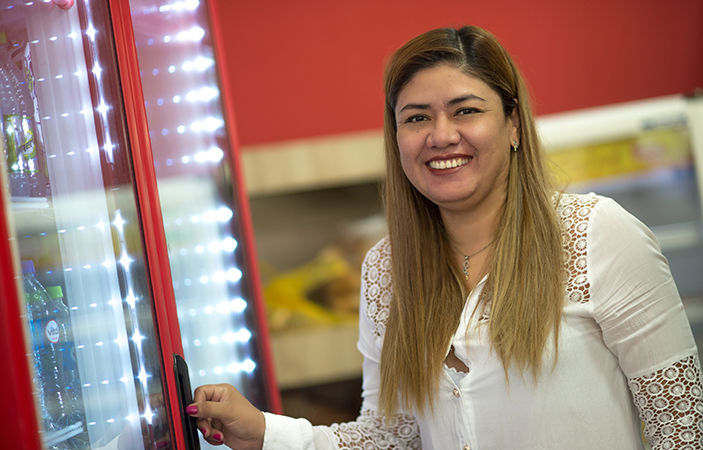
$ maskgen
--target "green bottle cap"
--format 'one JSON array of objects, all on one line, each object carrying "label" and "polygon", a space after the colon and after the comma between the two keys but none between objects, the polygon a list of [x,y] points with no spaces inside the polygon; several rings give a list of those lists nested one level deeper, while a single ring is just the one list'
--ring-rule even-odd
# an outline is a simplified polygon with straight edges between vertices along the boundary
[{"label": "green bottle cap", "polygon": [[46,289],[51,298],[55,299],[56,298],[63,298],[63,294],[61,286],[50,286],[46,288]]}]

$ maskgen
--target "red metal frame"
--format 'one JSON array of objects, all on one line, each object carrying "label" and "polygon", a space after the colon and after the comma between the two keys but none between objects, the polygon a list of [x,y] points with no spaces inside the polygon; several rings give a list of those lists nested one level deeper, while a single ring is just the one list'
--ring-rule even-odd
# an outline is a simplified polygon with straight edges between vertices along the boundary
[{"label": "red metal frame", "polygon": [[220,88],[229,145],[231,150],[230,165],[233,193],[238,202],[242,228],[242,238],[245,243],[244,247],[247,251],[245,255],[252,284],[252,294],[254,298],[257,324],[260,331],[259,338],[261,343],[260,356],[265,368],[264,373],[270,401],[270,412],[281,414],[283,410],[280,394],[276,380],[268,330],[268,325],[265,314],[265,306],[257,256],[256,252],[249,201],[243,181],[243,174],[240,165],[238,140],[235,123],[234,105],[228,91],[228,71],[226,55],[219,44],[224,43],[220,23],[216,18],[219,17],[217,2],[213,0],[208,0],[207,4],[211,31]]},{"label": "red metal frame", "polygon": [[172,423],[171,435],[175,443],[175,448],[186,450],[174,372],[174,353],[183,356],[183,351],[174,293],[171,281],[171,273],[160,203],[149,134],[134,37],[129,2],[122,0],[110,0],[109,4],[114,32],[115,48],[119,65],[125,112],[129,135],[137,196],[141,215],[145,246],[152,291],[156,330],[160,344],[166,389],[167,403],[170,407]]},{"label": "red metal frame", "polygon": [[[27,316],[19,299],[22,292],[19,283],[21,276],[16,263],[14,243],[15,236],[7,220],[11,217],[7,189],[0,189],[0,273],[0,344],[0,359],[3,363],[3,367],[0,371],[0,384],[3,388],[3,406],[0,410],[0,434],[3,448],[10,448],[18,450],[39,450],[41,446],[38,424],[38,418],[33,391],[33,371],[30,364],[30,354],[23,316]],[[0,173],[0,179],[4,186],[5,175]],[[0,170],[5,171],[4,167],[0,166]]]}]

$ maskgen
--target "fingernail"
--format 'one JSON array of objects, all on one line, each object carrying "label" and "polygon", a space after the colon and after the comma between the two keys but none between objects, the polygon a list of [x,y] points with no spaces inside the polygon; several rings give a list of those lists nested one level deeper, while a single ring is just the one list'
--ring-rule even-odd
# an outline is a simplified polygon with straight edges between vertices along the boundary
[{"label": "fingernail", "polygon": [[199,428],[199,430],[204,437],[206,434],[206,430],[202,428]]},{"label": "fingernail", "polygon": [[186,413],[190,415],[193,415],[198,413],[198,410],[197,405],[190,405],[186,407]]},{"label": "fingernail", "polygon": [[168,442],[160,441],[156,443],[156,449],[159,450],[161,450],[170,447],[170,445]]},{"label": "fingernail", "polygon": [[223,442],[222,435],[218,433],[213,435],[212,438],[219,442]]}]

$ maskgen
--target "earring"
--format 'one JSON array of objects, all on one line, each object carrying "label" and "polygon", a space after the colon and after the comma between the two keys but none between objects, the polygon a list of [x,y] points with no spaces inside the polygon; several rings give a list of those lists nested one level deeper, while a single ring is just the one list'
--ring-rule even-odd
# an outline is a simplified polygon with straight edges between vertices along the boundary
[{"label": "earring", "polygon": [[515,139],[513,142],[513,151],[516,152],[518,151],[519,145],[517,141]]}]

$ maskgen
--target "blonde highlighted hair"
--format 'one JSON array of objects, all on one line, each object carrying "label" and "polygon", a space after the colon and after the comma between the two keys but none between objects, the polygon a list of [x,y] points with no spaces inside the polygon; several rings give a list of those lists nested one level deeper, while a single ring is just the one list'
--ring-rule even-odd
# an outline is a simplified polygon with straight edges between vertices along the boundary
[{"label": "blonde highlighted hair", "polygon": [[553,193],[537,134],[526,85],[510,56],[491,34],[478,27],[469,26],[458,29],[446,28],[433,30],[414,38],[394,53],[387,65],[385,76],[384,136],[387,173],[384,194],[392,257],[393,293],[382,349],[381,368],[380,409],[386,417],[397,412],[399,407],[421,413],[433,405],[447,349],[456,330],[468,294],[444,229],[438,207],[418,192],[405,175],[401,165],[396,134],[395,106],[400,92],[420,70],[447,64],[485,82],[500,96],[506,118],[517,107],[521,125],[519,151],[511,152],[506,203],[501,214],[489,265],[489,272],[481,307],[490,299],[490,318],[488,332],[492,345],[503,364],[506,376],[511,367],[536,377],[541,370],[544,351],[551,336],[557,344],[564,294],[564,270],[560,229],[552,199]]}]

